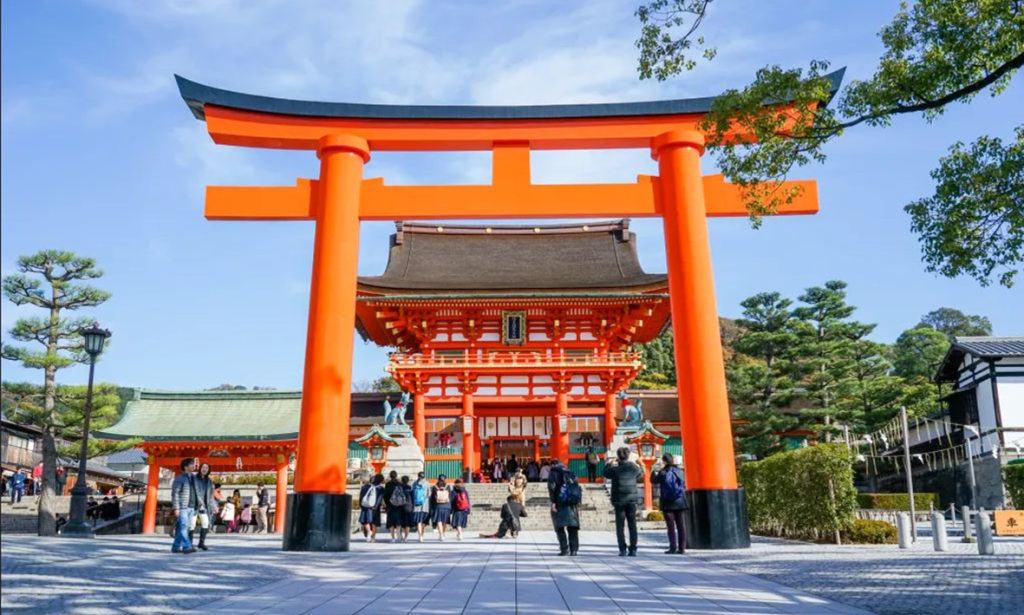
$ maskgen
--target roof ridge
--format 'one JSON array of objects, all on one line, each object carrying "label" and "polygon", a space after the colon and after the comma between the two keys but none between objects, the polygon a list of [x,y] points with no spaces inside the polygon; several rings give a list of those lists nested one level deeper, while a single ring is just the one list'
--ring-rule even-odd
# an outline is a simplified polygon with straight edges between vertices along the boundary
[{"label": "roof ridge", "polygon": [[955,336],[955,340],[958,342],[1024,342],[1024,336]]},{"label": "roof ridge", "polygon": [[396,221],[396,231],[400,233],[465,235],[485,235],[489,234],[506,235],[536,235],[621,232],[629,228],[630,219],[607,220],[583,223],[537,224],[460,224],[434,223],[414,221]]}]

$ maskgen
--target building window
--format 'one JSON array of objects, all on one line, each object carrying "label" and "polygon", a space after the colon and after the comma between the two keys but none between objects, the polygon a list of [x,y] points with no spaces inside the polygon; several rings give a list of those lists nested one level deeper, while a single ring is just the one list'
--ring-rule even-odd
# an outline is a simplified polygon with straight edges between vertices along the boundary
[{"label": "building window", "polygon": [[525,342],[526,336],[526,313],[523,311],[502,311],[502,340],[505,345],[521,345]]},{"label": "building window", "polygon": [[22,448],[31,451],[35,451],[35,440],[24,438],[13,434],[9,436],[9,445],[15,447]]}]

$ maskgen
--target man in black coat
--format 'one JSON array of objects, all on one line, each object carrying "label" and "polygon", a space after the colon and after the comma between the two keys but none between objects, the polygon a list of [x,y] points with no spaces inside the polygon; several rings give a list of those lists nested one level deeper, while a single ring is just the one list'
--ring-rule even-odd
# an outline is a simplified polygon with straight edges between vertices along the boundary
[{"label": "man in black coat", "polygon": [[510,495],[507,499],[500,512],[501,521],[498,530],[495,534],[481,534],[481,538],[504,538],[506,534],[510,533],[512,538],[516,538],[521,528],[520,518],[528,516],[524,507],[515,497]]},{"label": "man in black coat", "polygon": [[[642,469],[636,464],[629,461],[630,451],[629,447],[620,447],[616,452],[616,457],[603,471],[604,478],[611,481],[611,500],[615,513],[616,531],[620,556],[636,556],[638,537],[636,519],[637,505],[639,498],[637,483],[642,476]],[[624,530],[627,523],[629,531],[629,542],[627,547]]]}]

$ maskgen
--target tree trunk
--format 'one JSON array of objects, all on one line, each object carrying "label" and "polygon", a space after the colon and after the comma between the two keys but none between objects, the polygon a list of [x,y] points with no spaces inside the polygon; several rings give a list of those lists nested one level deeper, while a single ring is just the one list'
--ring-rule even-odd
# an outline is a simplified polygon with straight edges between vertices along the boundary
[{"label": "tree trunk", "polygon": [[55,495],[57,452],[54,434],[51,427],[44,429],[42,436],[43,450],[43,462],[42,491],[39,497],[38,507],[37,530],[39,536],[52,536],[56,534],[56,502]]}]

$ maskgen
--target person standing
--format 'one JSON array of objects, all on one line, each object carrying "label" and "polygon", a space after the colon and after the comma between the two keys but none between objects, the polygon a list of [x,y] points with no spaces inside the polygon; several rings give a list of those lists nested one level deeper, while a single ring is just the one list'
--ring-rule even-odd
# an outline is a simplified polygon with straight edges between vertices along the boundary
[{"label": "person standing", "polygon": [[675,463],[674,456],[670,453],[666,453],[662,456],[663,468],[653,474],[652,483],[659,485],[659,507],[665,519],[669,542],[669,549],[664,553],[669,554],[685,554],[686,536],[684,517],[688,504],[685,492],[685,481],[681,470]]},{"label": "person standing", "polygon": [[396,471],[392,470],[389,474],[389,478],[385,484],[383,494],[383,505],[386,511],[386,526],[390,533],[391,537],[391,542],[397,542],[399,538],[404,519],[405,505],[405,494],[398,479],[398,475]]},{"label": "person standing", "polygon": [[[629,447],[620,447],[616,452],[616,458],[604,470],[604,478],[611,480],[611,499],[615,512],[616,531],[620,556],[636,556],[638,539],[636,517],[638,498],[637,482],[642,476],[642,471],[640,467],[629,460],[630,452]],[[625,528],[628,524],[629,534],[628,551],[625,535]]]},{"label": "person standing", "polygon": [[468,519],[471,512],[471,504],[468,493],[461,479],[455,479],[452,495],[452,503],[451,526],[455,529],[458,541],[462,541],[463,537],[462,531],[468,524]]},{"label": "person standing", "polygon": [[509,477],[513,476],[519,469],[519,463],[515,454],[513,454],[509,460],[506,466],[506,471]]},{"label": "person standing", "polygon": [[563,465],[560,460],[554,459],[552,463],[548,480],[548,489],[551,506],[551,517],[559,544],[559,556],[576,556],[579,548],[579,526],[578,506],[581,502],[582,492],[575,474]]},{"label": "person standing", "polygon": [[11,477],[9,482],[10,496],[10,500],[11,504],[20,503],[25,493],[26,476],[25,473],[24,468],[19,467]]},{"label": "person standing", "polygon": [[588,482],[595,483],[596,479],[599,460],[597,453],[594,450],[592,446],[588,446],[586,450],[585,459],[588,476]]},{"label": "person standing", "polygon": [[412,521],[415,525],[418,536],[418,541],[422,543],[424,539],[425,525],[431,520],[430,486],[423,472],[419,472],[416,481],[412,486]]},{"label": "person standing", "polygon": [[444,541],[446,528],[450,525],[451,519],[451,507],[452,491],[451,486],[447,484],[445,475],[441,473],[431,491],[432,517],[432,521],[436,526],[439,536],[439,541]]},{"label": "person standing", "polygon": [[172,545],[172,553],[179,553],[190,554],[196,551],[188,535],[189,530],[199,500],[194,477],[195,462],[194,458],[186,458],[181,461],[180,472],[171,485],[171,499],[173,511],[176,521],[174,539]]},{"label": "person standing", "polygon": [[408,476],[404,474],[401,478],[401,484],[400,489],[402,490],[405,501],[402,512],[401,542],[407,542],[410,532],[416,525],[413,514],[414,507],[413,498],[413,487]]},{"label": "person standing", "polygon": [[258,483],[256,490],[256,498],[255,515],[257,527],[256,534],[266,533],[268,528],[269,496],[269,492],[262,483]]},{"label": "person standing", "polygon": [[499,458],[495,458],[491,468],[491,472],[492,482],[497,483],[501,482],[504,477],[504,468],[502,463]]},{"label": "person standing", "polygon": [[549,480],[551,467],[550,461],[545,460],[543,464],[540,468],[538,477],[541,482],[546,482]]},{"label": "person standing", "polygon": [[[200,537],[197,548],[204,551],[208,551],[205,542],[211,523],[211,519],[216,511],[216,502],[214,498],[213,482],[210,476],[210,465],[204,462],[200,465],[198,473],[194,479],[198,496],[198,503],[196,511],[196,520],[194,526],[189,532],[189,541],[193,540],[195,526],[199,529]],[[116,502],[116,495],[114,501]]]},{"label": "person standing", "polygon": [[372,482],[365,483],[360,491],[360,515],[358,521],[362,527],[364,536],[368,542],[376,542],[377,529],[380,524],[381,510],[383,498],[383,489],[382,485],[384,478],[382,474],[378,474],[373,477]]}]

